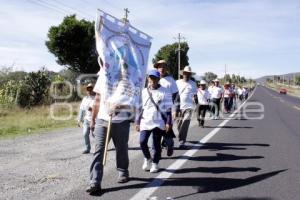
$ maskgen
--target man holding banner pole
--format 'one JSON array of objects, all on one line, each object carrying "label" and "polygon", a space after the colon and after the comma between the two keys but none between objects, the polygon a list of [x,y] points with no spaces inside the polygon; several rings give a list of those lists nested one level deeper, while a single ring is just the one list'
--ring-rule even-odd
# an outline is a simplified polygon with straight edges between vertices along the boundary
[{"label": "man holding banner pole", "polygon": [[94,156],[90,168],[90,184],[86,191],[91,194],[97,194],[101,193],[101,184],[103,176],[103,167],[105,166],[109,140],[111,138],[115,147],[116,155],[116,167],[119,175],[117,181],[119,183],[125,183],[129,181],[129,168],[128,146],[130,127],[130,123],[134,118],[134,111],[139,105],[142,87],[144,86],[147,63],[152,38],[130,25],[128,21],[122,21],[109,14],[99,10],[95,25],[96,45],[99,56],[99,64],[101,68],[98,74],[99,76],[95,85],[94,90],[96,94],[92,116],[91,129],[95,138],[96,146]]}]

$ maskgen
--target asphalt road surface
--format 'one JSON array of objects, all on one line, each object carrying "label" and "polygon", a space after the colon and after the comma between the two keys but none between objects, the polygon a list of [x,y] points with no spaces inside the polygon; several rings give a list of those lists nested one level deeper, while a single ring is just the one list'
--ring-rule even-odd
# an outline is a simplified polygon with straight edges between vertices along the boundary
[{"label": "asphalt road surface", "polygon": [[204,129],[197,126],[196,121],[192,121],[188,136],[188,149],[184,150],[176,149],[173,157],[166,157],[166,152],[163,152],[163,158],[160,163],[161,171],[155,175],[141,170],[143,158],[138,142],[138,133],[132,132],[130,140],[130,170],[131,181],[125,184],[116,184],[117,174],[115,167],[114,150],[112,145],[108,156],[109,160],[105,168],[102,186],[104,193],[100,196],[91,196],[84,192],[88,184],[88,172],[92,155],[82,155],[82,137],[79,129],[69,129],[65,131],[8,140],[0,141],[0,199],[79,199],[132,200],[144,199],[161,200],[167,199],[202,200],[300,200],[300,170],[300,99],[286,95],[281,95],[276,92],[258,85],[251,97],[242,105],[241,109],[232,114],[224,115],[222,120],[208,120]]}]

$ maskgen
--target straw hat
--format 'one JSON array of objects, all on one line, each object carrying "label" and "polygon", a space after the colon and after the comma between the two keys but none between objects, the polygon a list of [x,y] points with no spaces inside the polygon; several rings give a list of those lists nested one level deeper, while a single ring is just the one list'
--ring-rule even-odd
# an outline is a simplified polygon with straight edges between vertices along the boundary
[{"label": "straw hat", "polygon": [[93,88],[95,86],[91,83],[90,83],[85,87],[88,88]]},{"label": "straw hat", "polygon": [[167,66],[167,62],[164,60],[160,60],[156,62],[153,67],[156,68],[158,68],[159,65],[166,66]]},{"label": "straw hat", "polygon": [[182,75],[184,73],[182,72],[192,73],[190,74],[195,74],[197,73],[192,72],[192,70],[190,66],[188,66],[184,67],[184,68],[181,72]]}]

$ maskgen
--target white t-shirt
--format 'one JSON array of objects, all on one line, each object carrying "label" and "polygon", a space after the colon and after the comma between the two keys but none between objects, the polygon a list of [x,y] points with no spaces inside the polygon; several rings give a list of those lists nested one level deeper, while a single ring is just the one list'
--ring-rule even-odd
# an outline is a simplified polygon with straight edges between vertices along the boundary
[{"label": "white t-shirt", "polygon": [[211,93],[211,98],[214,99],[214,98],[217,99],[221,98],[223,93],[223,89],[220,87],[214,86],[213,88],[212,86]]},{"label": "white t-shirt", "polygon": [[[148,93],[147,88],[144,88],[142,92],[142,106],[143,112],[140,124],[140,130],[151,130],[157,127],[163,130],[165,130],[165,123],[162,117],[160,112],[158,112],[156,107],[155,106],[151,101]],[[172,107],[172,100],[168,94],[169,93],[167,89],[162,86],[155,90],[149,90],[155,103],[159,106],[161,111],[164,112]]]},{"label": "white t-shirt", "polygon": [[[107,89],[107,85],[105,77],[100,74],[94,87],[93,91],[99,94],[100,94],[100,102],[99,111],[97,117],[99,119],[101,119],[107,121],[109,120],[109,108],[111,104],[116,104],[133,106],[138,105],[139,95],[134,97],[123,94],[124,89],[133,91],[136,89],[130,82],[125,80],[121,80],[118,84],[110,85],[110,90],[113,91],[108,94],[107,92],[106,94]],[[112,120],[114,121],[112,122],[121,122],[125,120],[128,120],[130,116],[130,111],[128,110],[121,110],[118,114],[113,116]],[[112,94],[114,95],[109,95]],[[136,94],[131,94],[134,95]]]},{"label": "white t-shirt", "polygon": [[228,98],[231,97],[231,96],[233,92],[234,91],[230,88],[226,89],[224,89],[224,98]]},{"label": "white t-shirt", "polygon": [[240,88],[237,89],[237,94],[240,95],[242,95],[243,94],[243,90]]},{"label": "white t-shirt", "polygon": [[187,81],[187,82],[182,79],[178,80],[176,82],[178,88],[178,92],[180,96],[180,110],[189,109],[193,108],[193,96],[197,94],[197,87],[195,82],[191,80]]},{"label": "white t-shirt", "polygon": [[198,103],[201,105],[207,105],[209,104],[208,101],[210,98],[210,92],[209,94],[208,90],[204,89],[206,90],[198,89],[197,95],[198,99]]},{"label": "white t-shirt", "polygon": [[178,91],[178,89],[175,81],[173,77],[171,76],[167,76],[162,78],[161,78],[159,82],[160,85],[165,88],[168,89],[171,94],[177,93]]},{"label": "white t-shirt", "polygon": [[211,97],[212,91],[212,90],[214,86],[210,85],[208,88],[208,91],[210,95],[210,98],[213,98]]},{"label": "white t-shirt", "polygon": [[82,101],[80,105],[80,110],[83,110],[84,112],[84,120],[88,120],[86,121],[91,122],[92,118],[92,111],[91,111],[94,101],[95,97],[93,96],[85,96],[82,100]]}]

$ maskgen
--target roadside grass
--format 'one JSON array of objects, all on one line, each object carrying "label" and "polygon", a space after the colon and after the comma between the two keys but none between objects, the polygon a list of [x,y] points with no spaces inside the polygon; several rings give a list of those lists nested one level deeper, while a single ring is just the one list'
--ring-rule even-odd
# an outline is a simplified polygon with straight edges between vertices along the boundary
[{"label": "roadside grass", "polygon": [[[72,103],[68,103],[68,105],[60,105],[50,108],[50,106],[42,106],[34,107],[30,109],[24,109],[17,107],[0,107],[0,139],[9,138],[13,138],[17,136],[23,135],[27,135],[37,133],[41,133],[53,130],[71,127],[76,127],[76,120],[79,106],[80,102],[76,102]],[[52,117],[50,111],[52,109]],[[69,109],[72,108],[72,110]]]},{"label": "roadside grass", "polygon": [[298,88],[294,88],[290,86],[286,85],[282,86],[284,85],[281,85],[270,83],[265,84],[270,88],[278,92],[280,92],[278,91],[282,88],[286,88],[287,90],[287,94],[298,97],[300,97],[300,89]]}]

